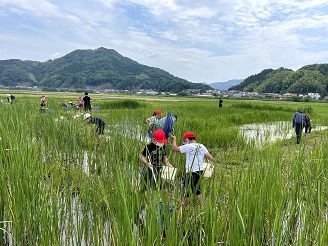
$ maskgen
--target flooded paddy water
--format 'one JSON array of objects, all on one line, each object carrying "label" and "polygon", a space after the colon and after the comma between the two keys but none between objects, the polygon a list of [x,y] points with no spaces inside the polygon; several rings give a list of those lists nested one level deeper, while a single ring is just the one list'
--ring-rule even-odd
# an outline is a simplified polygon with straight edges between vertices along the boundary
[{"label": "flooded paddy water", "polygon": [[[239,134],[243,136],[248,144],[252,143],[257,146],[260,146],[267,143],[273,142],[279,139],[290,139],[295,135],[295,131],[292,125],[292,121],[276,121],[278,122],[260,123],[248,124],[240,126],[239,130]],[[312,131],[319,131],[328,129],[328,126],[313,125]],[[304,129],[303,132],[304,135]]]}]

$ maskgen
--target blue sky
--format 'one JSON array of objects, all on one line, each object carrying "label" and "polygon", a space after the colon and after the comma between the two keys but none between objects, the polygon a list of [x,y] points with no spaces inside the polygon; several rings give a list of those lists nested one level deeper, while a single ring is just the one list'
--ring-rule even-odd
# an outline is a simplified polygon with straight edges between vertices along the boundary
[{"label": "blue sky", "polygon": [[264,69],[284,67],[296,70],[308,64],[321,63],[328,63],[328,0],[160,0],[0,0],[0,60],[15,58],[25,60],[43,61],[61,57],[77,49],[95,49],[101,47],[114,49],[121,54],[145,65],[161,68],[176,76],[195,82],[213,83],[236,79],[244,79],[249,76],[260,72]]}]

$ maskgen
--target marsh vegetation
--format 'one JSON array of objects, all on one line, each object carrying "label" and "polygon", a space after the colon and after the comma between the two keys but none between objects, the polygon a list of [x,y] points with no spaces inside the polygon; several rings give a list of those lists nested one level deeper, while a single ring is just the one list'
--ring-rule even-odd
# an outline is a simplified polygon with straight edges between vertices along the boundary
[{"label": "marsh vegetation", "polygon": [[[64,97],[66,101],[74,101],[78,96],[74,94],[52,94],[47,97],[47,110],[43,115],[39,111],[39,95],[17,94],[15,105],[1,104],[0,117],[1,125],[0,156],[1,160],[0,219],[0,244],[5,245],[298,245],[328,245],[327,224],[327,199],[328,195],[327,176],[327,132],[314,129],[306,142],[303,138],[300,145],[296,145],[294,137],[264,142],[260,146],[253,141],[247,141],[240,131],[242,125],[287,121],[291,123],[293,113],[299,109],[309,112],[313,123],[324,126],[328,125],[327,105],[323,104],[225,100],[224,107],[218,108],[217,100],[161,97],[112,97],[108,95],[91,95],[93,104],[100,108],[91,114],[101,117],[107,124],[104,137],[99,141],[93,136],[86,136],[89,126],[71,110],[63,111],[60,104]],[[174,133],[179,140],[186,130],[196,132],[198,142],[206,145],[215,159],[215,170],[212,178],[203,181],[204,204],[201,208],[194,204],[188,212],[183,211],[181,183],[184,169],[184,156],[172,153],[170,141],[167,145],[169,161],[179,169],[176,178],[170,187],[170,203],[162,202],[161,192],[155,191],[144,193],[140,191],[140,161],[139,156],[147,141],[147,132],[144,120],[151,115],[154,109],[179,115],[174,127]],[[276,129],[271,129],[269,134],[275,134]]]}]

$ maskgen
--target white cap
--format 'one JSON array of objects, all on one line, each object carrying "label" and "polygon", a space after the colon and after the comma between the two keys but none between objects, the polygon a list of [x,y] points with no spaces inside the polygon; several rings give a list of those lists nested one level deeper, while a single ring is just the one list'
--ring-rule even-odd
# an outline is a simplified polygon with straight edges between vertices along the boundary
[{"label": "white cap", "polygon": [[84,115],[84,120],[85,120],[91,117],[92,116],[88,113],[87,113],[85,114]]}]

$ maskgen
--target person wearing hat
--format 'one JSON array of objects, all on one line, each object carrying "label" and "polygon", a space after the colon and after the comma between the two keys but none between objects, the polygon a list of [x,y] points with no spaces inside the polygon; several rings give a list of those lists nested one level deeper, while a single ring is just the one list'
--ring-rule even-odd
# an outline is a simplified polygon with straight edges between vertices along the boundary
[{"label": "person wearing hat", "polygon": [[68,111],[68,108],[65,102],[63,100],[61,103],[62,108],[64,111]]},{"label": "person wearing hat", "polygon": [[13,104],[14,100],[15,100],[15,96],[14,96],[11,94],[6,94],[6,95],[8,102],[8,103]]},{"label": "person wearing hat", "polygon": [[84,120],[89,124],[91,123],[92,125],[90,131],[89,130],[88,135],[90,135],[92,131],[96,128],[96,133],[97,135],[101,135],[104,134],[104,129],[106,124],[105,123],[101,118],[97,117],[92,117],[89,113],[85,113],[87,114],[84,114]]},{"label": "person wearing hat", "polygon": [[157,121],[156,124],[158,128],[163,128],[166,120],[167,120],[168,116],[171,121],[172,121],[173,125],[177,120],[177,115],[169,113],[168,114]]},{"label": "person wearing hat", "polygon": [[146,168],[144,179],[144,189],[147,190],[147,187],[159,188],[163,190],[164,198],[167,198],[168,191],[165,182],[161,178],[160,174],[163,166],[164,165],[171,167],[173,166],[170,164],[166,155],[166,151],[165,144],[167,141],[164,130],[159,129],[154,131],[153,135],[152,142],[147,145],[143,150],[141,154],[140,158],[142,162]]},{"label": "person wearing hat", "polygon": [[146,119],[146,125],[148,126],[155,123],[162,115],[162,112],[160,110],[156,110],[154,111],[152,116]]},{"label": "person wearing hat", "polygon": [[154,111],[152,116],[146,119],[146,124],[148,133],[148,137],[152,139],[153,137],[153,131],[155,130],[154,128],[155,124],[160,118],[162,116],[162,112],[160,110],[156,110]]},{"label": "person wearing hat", "polygon": [[185,164],[186,172],[184,180],[185,192],[184,197],[185,209],[188,210],[190,202],[189,198],[191,194],[196,194],[198,203],[201,207],[202,200],[201,193],[200,179],[204,171],[204,157],[210,161],[213,166],[213,158],[204,145],[196,142],[196,135],[192,132],[186,132],[183,136],[183,146],[177,146],[176,141],[176,136],[171,135],[172,143],[172,147],[173,151],[182,153],[186,155],[186,162]]},{"label": "person wearing hat", "polygon": [[152,132],[158,129],[163,129],[166,133],[167,139],[170,131],[171,132],[172,132],[174,128],[174,124],[177,120],[177,115],[173,114],[172,115],[169,111],[166,116],[161,118],[152,124],[151,125],[149,128],[148,126],[148,130]]},{"label": "person wearing hat", "polygon": [[40,107],[40,111],[41,113],[45,113],[46,107],[46,100],[45,99],[41,101]]},{"label": "person wearing hat", "polygon": [[78,105],[70,101],[69,103],[73,109],[74,111],[75,114],[78,107]]}]

